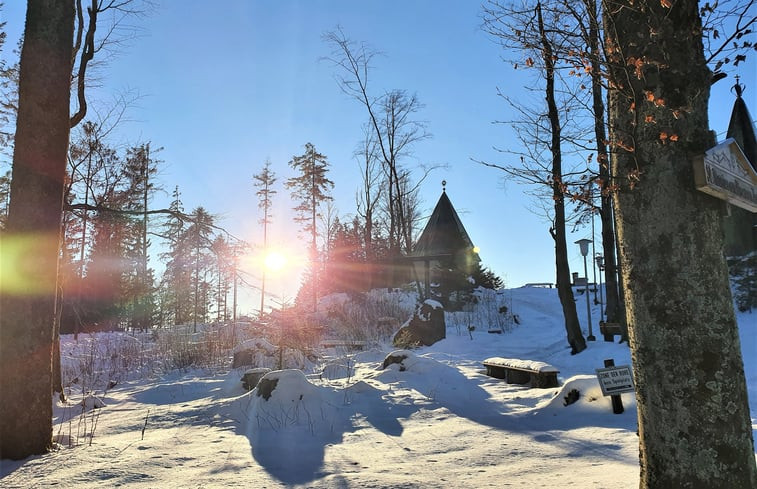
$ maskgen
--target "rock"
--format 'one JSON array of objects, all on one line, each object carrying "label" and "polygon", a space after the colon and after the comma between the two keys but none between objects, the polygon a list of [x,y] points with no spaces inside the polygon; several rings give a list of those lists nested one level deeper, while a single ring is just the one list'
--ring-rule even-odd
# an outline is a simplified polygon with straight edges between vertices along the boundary
[{"label": "rock", "polygon": [[399,364],[399,371],[405,371],[406,367],[402,364],[411,354],[410,352],[399,350],[400,351],[395,351],[386,356],[383,362],[382,366],[382,370],[386,369],[390,365],[395,364]]},{"label": "rock", "polygon": [[444,317],[444,311],[442,306],[439,302],[432,300],[427,300],[417,308],[413,316],[395,335],[393,341],[394,346],[402,348],[414,348],[420,346],[430,346],[446,337],[446,327]]},{"label": "rock", "polygon": [[244,388],[249,391],[254,389],[258,384],[261,378],[266,374],[272,370],[268,368],[254,368],[246,371],[243,375],[241,379]]}]

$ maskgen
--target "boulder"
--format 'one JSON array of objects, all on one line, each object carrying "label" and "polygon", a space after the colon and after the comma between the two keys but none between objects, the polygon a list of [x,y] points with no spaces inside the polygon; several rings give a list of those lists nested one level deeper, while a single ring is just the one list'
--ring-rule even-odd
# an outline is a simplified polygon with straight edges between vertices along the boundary
[{"label": "boulder", "polygon": [[444,316],[444,311],[442,305],[437,301],[429,299],[423,302],[416,310],[414,314],[402,327],[395,335],[393,341],[394,345],[401,348],[410,348],[422,346],[430,346],[446,337],[446,328]]},{"label": "boulder", "polygon": [[261,378],[266,374],[272,370],[268,368],[254,368],[252,369],[248,369],[243,375],[241,379],[244,388],[249,391],[254,389],[258,384]]}]

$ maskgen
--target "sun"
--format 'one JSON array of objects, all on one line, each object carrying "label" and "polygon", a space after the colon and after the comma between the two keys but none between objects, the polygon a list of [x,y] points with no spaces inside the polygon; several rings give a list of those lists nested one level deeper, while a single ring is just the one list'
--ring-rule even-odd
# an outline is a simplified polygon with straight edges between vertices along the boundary
[{"label": "sun", "polygon": [[284,255],[276,251],[272,251],[268,252],[264,259],[264,264],[267,269],[271,271],[279,271],[284,268],[287,263],[287,259]]}]

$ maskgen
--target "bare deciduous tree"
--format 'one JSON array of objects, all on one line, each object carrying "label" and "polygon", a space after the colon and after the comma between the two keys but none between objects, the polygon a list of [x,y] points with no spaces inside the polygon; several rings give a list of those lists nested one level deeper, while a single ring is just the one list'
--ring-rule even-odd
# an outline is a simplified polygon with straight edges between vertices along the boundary
[{"label": "bare deciduous tree", "polygon": [[424,107],[415,95],[410,95],[404,90],[389,90],[378,96],[371,93],[368,87],[371,63],[378,53],[364,44],[357,44],[346,37],[341,29],[324,34],[324,39],[333,49],[332,57],[328,58],[339,70],[335,77],[340,88],[344,93],[360,102],[368,113],[369,123],[386,178],[387,186],[386,194],[389,223],[389,241],[392,252],[396,255],[402,250],[410,251],[412,240],[412,224],[405,208],[406,197],[403,193],[401,160],[411,153],[413,145],[430,137],[424,122],[415,120],[414,115]]}]

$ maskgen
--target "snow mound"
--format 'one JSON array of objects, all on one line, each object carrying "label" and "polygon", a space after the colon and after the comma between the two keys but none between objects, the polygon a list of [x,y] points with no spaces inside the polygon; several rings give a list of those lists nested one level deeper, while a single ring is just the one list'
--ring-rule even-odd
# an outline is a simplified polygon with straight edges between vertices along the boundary
[{"label": "snow mound", "polygon": [[407,371],[420,374],[430,373],[441,366],[439,362],[425,356],[420,356],[408,350],[395,350],[387,355],[382,365],[381,370],[397,372],[405,372]]},{"label": "snow mound", "polygon": [[321,379],[332,380],[346,379],[354,376],[354,365],[349,365],[351,364],[340,359],[329,362],[322,367],[319,376]]},{"label": "snow mound", "polygon": [[271,371],[261,378],[251,395],[251,400],[248,410],[248,418],[251,422],[247,433],[253,447],[265,445],[270,445],[272,438],[281,441],[286,440],[298,433],[323,436],[330,433],[338,417],[338,410],[334,401],[335,391],[329,388],[317,386],[309,382],[302,371],[294,369]]},{"label": "snow mound", "polygon": [[103,400],[98,397],[91,394],[89,394],[81,400],[79,404],[83,407],[83,411],[90,411],[96,409],[104,408],[106,405]]},{"label": "snow mound", "polygon": [[[612,403],[610,396],[603,396],[599,382],[595,375],[581,374],[567,379],[553,397],[537,405],[534,409],[537,413],[541,413],[569,415],[590,419],[594,416],[605,414],[613,416]],[[622,395],[622,399],[626,413],[630,412],[634,417],[636,404],[634,395],[630,393]],[[578,392],[578,398],[573,392]]]}]

